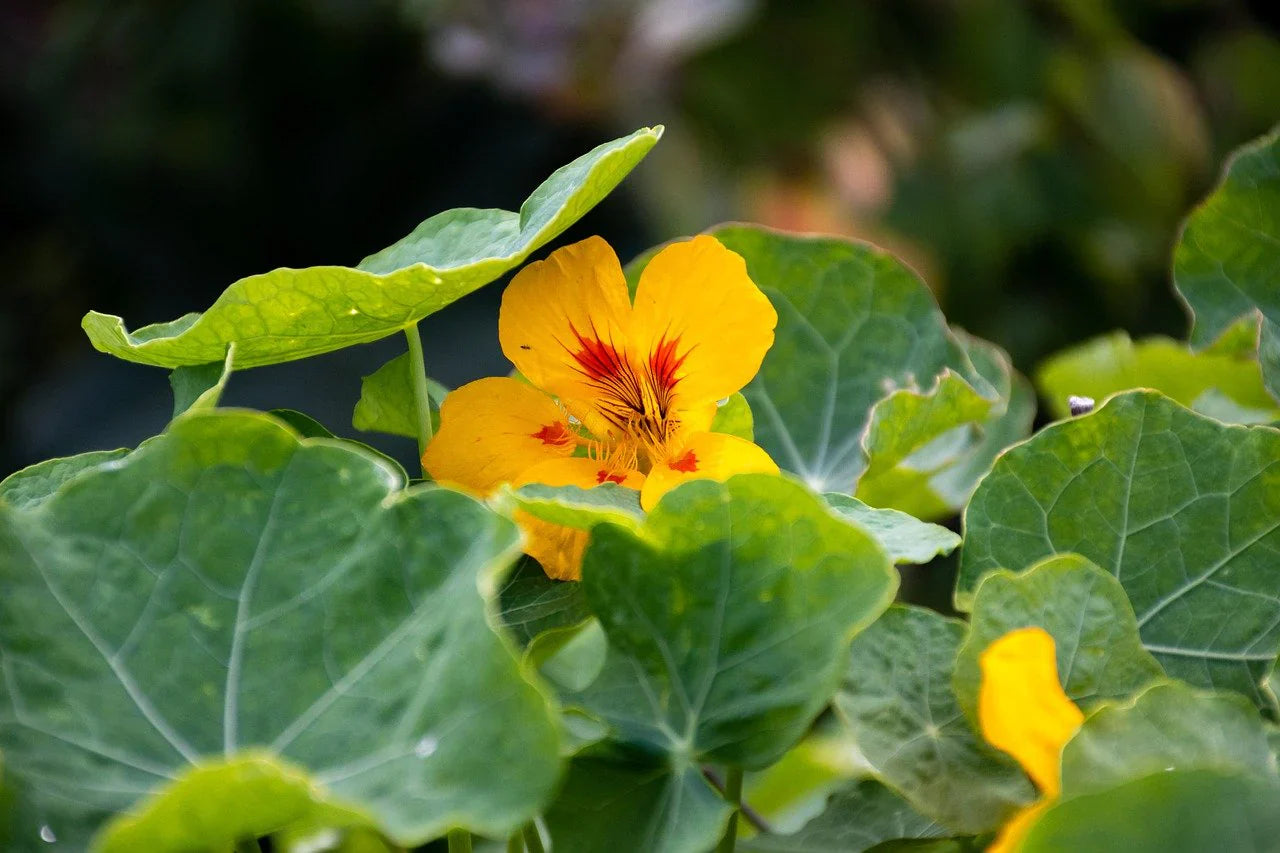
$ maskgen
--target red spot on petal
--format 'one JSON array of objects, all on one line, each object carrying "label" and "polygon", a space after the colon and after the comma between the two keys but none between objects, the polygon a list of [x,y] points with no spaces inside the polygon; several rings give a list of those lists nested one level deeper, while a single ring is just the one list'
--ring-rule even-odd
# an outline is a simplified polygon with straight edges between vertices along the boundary
[{"label": "red spot on petal", "polygon": [[530,436],[542,441],[544,444],[562,446],[572,442],[572,437],[564,423],[556,421],[551,424],[545,425]]},{"label": "red spot on petal", "polygon": [[698,470],[698,460],[694,452],[691,449],[679,457],[668,462],[668,466],[674,470],[686,473],[694,472]]},{"label": "red spot on petal", "polygon": [[618,484],[623,484],[626,478],[626,474],[611,473],[606,469],[601,469],[597,474],[597,484],[604,484],[606,481]]}]

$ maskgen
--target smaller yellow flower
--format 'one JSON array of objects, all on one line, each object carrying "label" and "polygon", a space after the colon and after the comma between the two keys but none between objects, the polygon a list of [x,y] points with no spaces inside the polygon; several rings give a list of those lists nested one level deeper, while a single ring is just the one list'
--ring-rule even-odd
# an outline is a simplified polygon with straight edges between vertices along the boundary
[{"label": "smaller yellow flower", "polygon": [[[748,276],[744,260],[711,237],[701,236],[664,247],[647,265],[631,300],[621,265],[606,241],[595,237],[561,249],[521,270],[503,294],[498,333],[504,352],[531,385],[508,378],[481,379],[451,392],[441,408],[441,428],[423,455],[423,466],[434,479],[486,496],[504,483],[593,486],[611,481],[640,491],[641,506],[649,511],[665,493],[688,479],[725,479],[737,473],[779,471],[766,452],[747,440],[708,431],[718,402],[751,382],[772,342],[777,313]],[[526,549],[553,579],[577,580],[588,535],[516,513],[526,537]]]},{"label": "smaller yellow flower", "polygon": [[1063,748],[1083,723],[1083,713],[1066,695],[1059,680],[1054,639],[1040,627],[1028,627],[1007,633],[989,645],[980,657],[981,679],[978,713],[983,736],[992,745],[1015,758],[1039,789],[1041,796],[1036,802],[1017,813],[1001,830],[987,853],[1011,853],[1016,850],[1034,822],[1059,796],[1061,789],[1061,755]]}]

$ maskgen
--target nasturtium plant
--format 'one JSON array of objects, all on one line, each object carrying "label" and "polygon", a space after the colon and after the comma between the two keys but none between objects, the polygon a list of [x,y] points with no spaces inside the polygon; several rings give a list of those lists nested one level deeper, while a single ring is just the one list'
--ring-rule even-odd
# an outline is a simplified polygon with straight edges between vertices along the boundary
[{"label": "nasturtium plant", "polygon": [[[1173,281],[1195,315],[1189,342],[1115,334],[1068,348],[1033,371],[1046,406],[1035,434],[1036,393],[998,346],[949,325],[924,281],[893,255],[862,242],[729,224],[646,251],[625,269],[603,237],[590,237],[521,266],[619,183],[661,136],[659,127],[604,144],[550,176],[517,212],[463,209],[444,212],[358,266],[278,270],[236,281],[207,311],[128,333],[120,319],[91,312],[84,325],[99,350],[171,370],[173,420],[139,445],[43,461],[0,480],[0,846],[19,851],[389,851],[414,847],[524,851],[979,851],[1275,849],[1280,832],[1276,663],[1280,636],[1280,163],[1275,135],[1246,147],[1187,225],[1173,257]],[[352,423],[371,445],[339,437],[302,411],[222,408],[234,372],[403,334],[408,348],[352,389]],[[493,332],[516,370],[449,389],[428,378],[417,321],[517,267]],[[420,456],[409,471],[375,448],[380,434],[416,437]],[[915,588],[952,589],[959,618],[920,605]]]}]

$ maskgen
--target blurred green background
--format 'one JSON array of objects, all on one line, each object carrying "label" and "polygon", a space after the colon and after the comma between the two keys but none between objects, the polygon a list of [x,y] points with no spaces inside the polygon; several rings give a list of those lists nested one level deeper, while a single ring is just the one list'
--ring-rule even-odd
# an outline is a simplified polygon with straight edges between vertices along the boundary
[{"label": "blurred green background", "polygon": [[[668,133],[633,178],[561,241],[602,233],[626,259],[651,244],[731,219],[866,238],[895,251],[923,273],[952,321],[1007,348],[1024,372],[1056,348],[1114,328],[1183,335],[1186,321],[1168,283],[1169,257],[1180,219],[1213,182],[1226,151],[1280,121],[1280,6],[1269,0],[772,0],[373,0],[10,1],[0,9],[0,165],[9,225],[0,239],[4,291],[0,300],[0,475],[44,457],[132,444],[162,429],[171,409],[165,373],[94,353],[78,328],[89,308],[123,315],[132,327],[205,308],[230,281],[279,266],[354,262],[400,237],[433,212],[456,206],[514,207],[548,172],[600,142],[647,124],[664,123]],[[396,339],[303,362],[233,376],[225,404],[301,408],[347,436],[360,380],[403,346]],[[498,288],[491,286],[424,324],[429,370],[449,385],[507,369],[495,343]],[[413,459],[412,442],[377,441],[403,459]]]}]

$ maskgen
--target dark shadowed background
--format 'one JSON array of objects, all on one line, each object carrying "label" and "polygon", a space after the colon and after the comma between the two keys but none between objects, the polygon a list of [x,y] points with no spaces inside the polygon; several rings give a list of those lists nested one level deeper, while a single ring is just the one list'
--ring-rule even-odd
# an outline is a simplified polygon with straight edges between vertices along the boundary
[{"label": "dark shadowed background", "polygon": [[[456,206],[513,208],[553,169],[599,143],[646,124],[664,123],[668,133],[637,173],[557,244],[602,233],[625,260],[651,244],[732,218],[861,237],[895,250],[923,273],[953,321],[1008,348],[1023,371],[1057,347],[1115,328],[1182,335],[1186,321],[1168,286],[1168,258],[1180,218],[1210,185],[1226,152],[1280,120],[1280,7],[1268,0],[899,0],[510,0],[362,2],[8,0],[0,9],[0,163],[8,225],[0,238],[0,476],[44,457],[134,444],[163,428],[172,406],[165,371],[124,363],[93,351],[78,327],[88,309],[123,315],[130,328],[206,308],[232,280],[276,267],[354,262],[401,237],[428,215]],[[304,362],[235,374],[223,403],[304,410],[346,436],[361,377],[403,349],[398,337]],[[495,342],[498,283],[424,322],[427,367],[448,386],[508,369]],[[375,436],[370,441],[409,462],[413,442]]]}]

